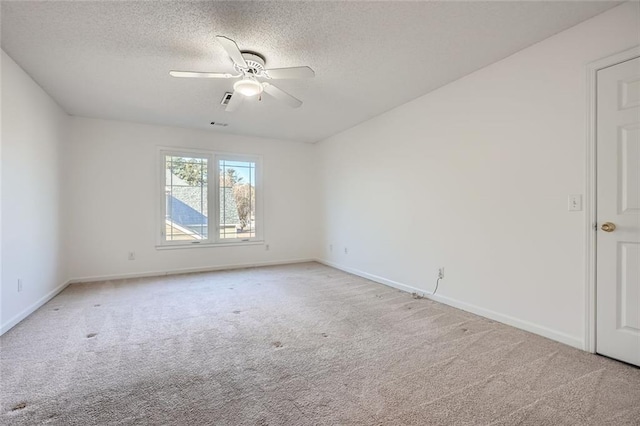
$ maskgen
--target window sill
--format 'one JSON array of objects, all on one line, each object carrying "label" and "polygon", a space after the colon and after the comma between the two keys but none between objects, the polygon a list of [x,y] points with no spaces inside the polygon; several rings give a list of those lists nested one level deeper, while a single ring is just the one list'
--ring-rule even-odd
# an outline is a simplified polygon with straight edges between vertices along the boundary
[{"label": "window sill", "polygon": [[156,250],[167,250],[182,249],[205,248],[226,247],[241,246],[264,245],[266,242],[259,240],[261,241],[250,241],[215,243],[199,243],[177,244],[157,245],[155,246]]}]

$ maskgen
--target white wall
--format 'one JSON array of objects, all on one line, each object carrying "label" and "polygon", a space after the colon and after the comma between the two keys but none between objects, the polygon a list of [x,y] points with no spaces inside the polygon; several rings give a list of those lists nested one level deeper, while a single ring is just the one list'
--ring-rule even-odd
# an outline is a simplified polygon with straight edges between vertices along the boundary
[{"label": "white wall", "polygon": [[[65,182],[68,195],[67,204],[72,207],[67,215],[68,231],[69,274],[73,280],[192,269],[301,260],[315,257],[316,244],[311,237],[316,220],[310,190],[312,182],[312,146],[308,144],[226,135],[210,131],[195,130],[73,117],[70,122],[69,166],[66,171]],[[158,146],[181,147],[263,155],[264,177],[264,220],[265,239],[271,249],[267,252],[264,245],[229,247],[204,247],[169,250],[156,250],[158,192]],[[126,254],[130,251],[136,252],[136,260],[129,261]]]},{"label": "white wall", "polygon": [[581,348],[584,340],[585,308],[585,213],[567,211],[567,195],[585,193],[586,135],[586,64],[640,43],[639,2],[623,5],[535,45],[512,56],[316,145],[322,162],[323,236],[323,260],[343,268],[425,291],[433,290],[438,267],[445,266],[445,278],[438,291],[440,300],[511,323]]},{"label": "white wall", "polygon": [[[61,189],[61,153],[64,148],[64,127],[68,118],[61,108],[2,50],[1,66],[2,78],[2,166],[1,170],[2,236],[1,240],[2,269],[0,327],[0,334],[27,315],[65,284],[64,259],[62,252],[61,209],[60,195]],[[17,278],[23,279],[23,291],[19,293],[17,289]]]}]

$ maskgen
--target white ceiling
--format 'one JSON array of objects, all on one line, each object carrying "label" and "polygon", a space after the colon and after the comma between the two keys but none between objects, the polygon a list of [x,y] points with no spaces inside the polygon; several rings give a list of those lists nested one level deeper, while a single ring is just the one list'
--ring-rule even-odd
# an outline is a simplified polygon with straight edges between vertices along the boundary
[{"label": "white ceiling", "polygon": [[[223,132],[308,142],[316,142],[415,98],[617,5],[617,2],[554,1],[534,2],[209,2],[155,1],[123,2],[2,1],[2,47],[71,115],[200,128]],[[214,37],[221,34],[236,40],[241,50],[257,51],[266,57],[268,68],[308,65],[316,71],[316,79],[273,81],[280,87],[305,102],[300,109],[291,109],[264,95],[262,101],[245,102],[237,111],[228,114],[219,103],[225,91],[232,91],[233,80],[176,79],[168,75],[169,69],[232,72],[232,63]],[[227,128],[211,128],[211,120],[229,123]]]}]

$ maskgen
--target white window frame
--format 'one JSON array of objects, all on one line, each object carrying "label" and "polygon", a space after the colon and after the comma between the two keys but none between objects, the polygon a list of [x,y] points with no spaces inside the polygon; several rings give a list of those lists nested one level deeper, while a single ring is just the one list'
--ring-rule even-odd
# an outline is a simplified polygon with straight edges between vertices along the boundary
[{"label": "white window frame", "polygon": [[[159,186],[159,211],[158,218],[159,230],[156,245],[157,249],[248,245],[263,244],[264,240],[262,167],[262,157],[257,155],[249,155],[181,148],[158,147],[159,166],[159,178],[157,182]],[[208,238],[194,241],[166,241],[166,229],[166,156],[177,156],[207,159],[207,200]],[[255,182],[254,186],[256,191],[255,208],[255,236],[250,238],[236,239],[220,239],[220,188],[219,175],[220,171],[219,164],[220,160],[235,161],[245,161],[255,163]]]},{"label": "white window frame", "polygon": [[[214,175],[216,178],[214,183],[215,197],[214,203],[216,207],[214,215],[216,225],[215,244],[232,244],[256,242],[263,242],[262,201],[262,192],[261,156],[221,153],[214,153]],[[220,171],[219,164],[220,160],[246,162],[251,162],[255,163],[255,189],[256,193],[255,206],[255,237],[243,239],[224,239],[220,238],[220,211],[219,198],[220,190],[219,181]]]}]

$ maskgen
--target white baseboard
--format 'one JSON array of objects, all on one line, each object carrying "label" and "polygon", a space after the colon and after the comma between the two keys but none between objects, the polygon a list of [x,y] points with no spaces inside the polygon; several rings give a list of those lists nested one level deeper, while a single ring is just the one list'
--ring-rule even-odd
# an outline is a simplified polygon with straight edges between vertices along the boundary
[{"label": "white baseboard", "polygon": [[84,277],[71,279],[69,283],[84,283],[122,279],[138,278],[160,276],[173,275],[189,273],[208,272],[212,271],[227,270],[250,268],[291,264],[310,262],[314,262],[316,259],[308,258],[296,259],[270,261],[214,266],[208,266],[202,267],[152,271],[131,273]]},{"label": "white baseboard", "polygon": [[442,295],[427,295],[425,296],[431,299],[466,311],[524,330],[579,349],[584,350],[584,344],[582,339],[527,321],[523,320],[504,314],[473,305]]},{"label": "white baseboard", "polygon": [[404,291],[417,294],[438,302],[502,323],[508,325],[542,336],[579,349],[584,350],[584,343],[582,339],[546,327],[497,312],[441,295],[435,295],[420,289],[391,280],[361,271],[357,269],[348,267],[329,261],[321,259],[315,259],[315,261],[340,270]]},{"label": "white baseboard", "polygon": [[39,299],[35,302],[0,326],[0,336],[8,331],[30,315],[54,297],[68,286],[72,282],[69,280],[60,285]]},{"label": "white baseboard", "polygon": [[430,294],[423,290],[404,284],[375,275],[356,269],[344,266],[333,262],[322,259],[313,259],[317,262],[364,278],[410,293],[414,293],[425,297]]}]

